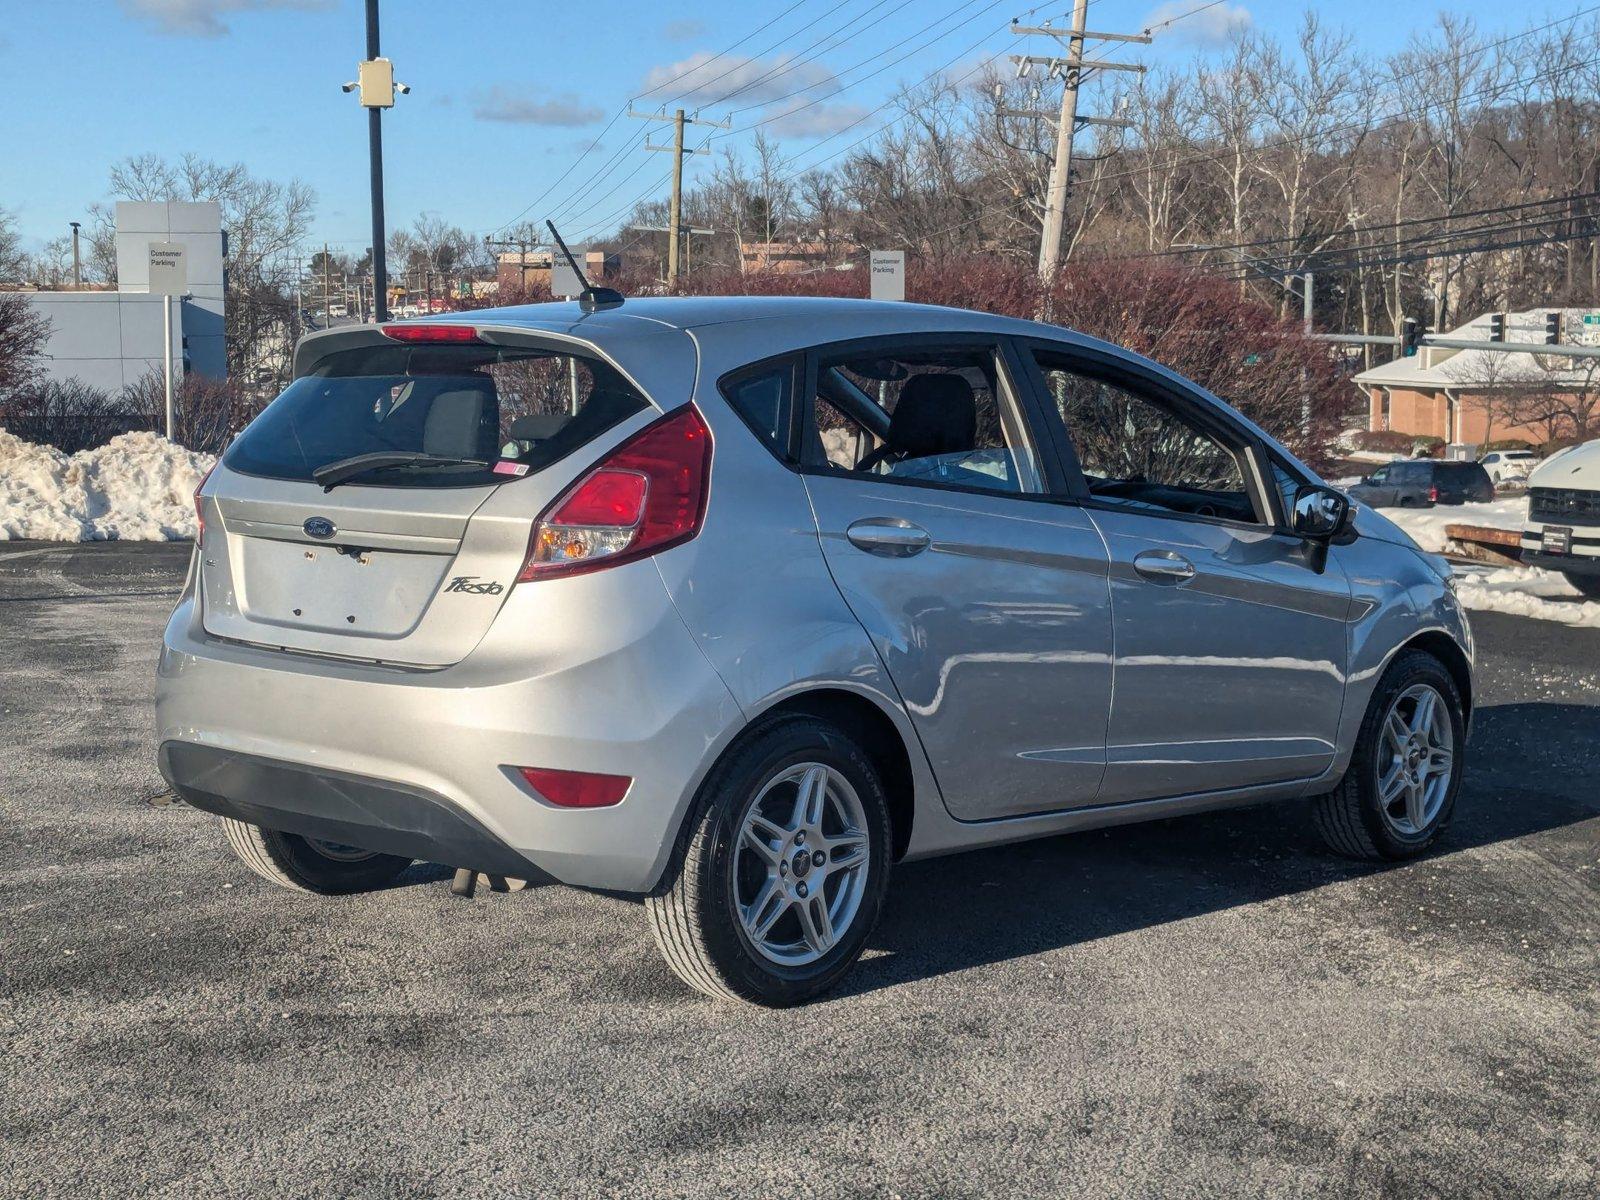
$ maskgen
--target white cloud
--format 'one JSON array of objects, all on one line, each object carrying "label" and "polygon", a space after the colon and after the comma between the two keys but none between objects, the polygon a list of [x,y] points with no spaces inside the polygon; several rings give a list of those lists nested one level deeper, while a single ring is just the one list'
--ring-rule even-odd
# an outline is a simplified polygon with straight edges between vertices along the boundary
[{"label": "white cloud", "polygon": [[803,138],[825,137],[842,131],[864,121],[871,111],[864,106],[852,104],[817,104],[801,108],[805,101],[798,97],[795,103],[776,110],[779,115],[763,114],[764,119],[770,119],[770,131],[777,136]]},{"label": "white cloud", "polygon": [[153,22],[160,32],[176,35],[204,37],[221,37],[230,31],[223,16],[239,13],[288,9],[306,11],[327,9],[333,7],[333,0],[122,0],[124,8],[133,15]]},{"label": "white cloud", "polygon": [[541,100],[497,84],[475,102],[474,116],[481,120],[563,127],[577,127],[597,123],[605,114],[597,107],[583,103],[570,93]]},{"label": "white cloud", "polygon": [[679,62],[652,68],[644,79],[642,95],[648,105],[656,88],[691,105],[718,105],[724,101],[732,107],[741,108],[769,103],[805,88],[811,96],[837,90],[837,78],[832,71],[816,62],[793,63],[791,57],[782,55],[769,59],[729,57],[701,51]]},{"label": "white cloud", "polygon": [[1193,0],[1166,0],[1146,17],[1143,28],[1150,29],[1159,40],[1206,46],[1218,45],[1227,41],[1237,32],[1253,25],[1253,17],[1243,3],[1223,3],[1197,11]]}]

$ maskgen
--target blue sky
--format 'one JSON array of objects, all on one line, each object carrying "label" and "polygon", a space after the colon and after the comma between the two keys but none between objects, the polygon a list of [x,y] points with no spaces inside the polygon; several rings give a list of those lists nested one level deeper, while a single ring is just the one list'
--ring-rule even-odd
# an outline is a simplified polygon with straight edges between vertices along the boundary
[{"label": "blue sky", "polygon": [[[734,130],[762,120],[802,168],[824,159],[891,119],[881,108],[894,89],[951,63],[958,74],[1014,46],[1005,26],[1012,17],[1062,22],[1070,0],[1029,9],[1031,0],[668,0],[653,4],[559,4],[484,0],[383,0],[383,51],[412,90],[384,120],[390,227],[428,210],[480,234],[503,226],[550,187],[633,96],[644,109],[695,84],[688,104],[742,90],[707,115],[734,111]],[[61,233],[105,192],[109,165],[141,151],[241,161],[258,176],[306,181],[320,197],[313,237],[358,253],[368,242],[366,122],[354,98],[339,91],[365,50],[361,0],[89,0],[71,5],[14,2],[0,31],[0,73],[11,99],[6,152],[0,160],[0,206],[12,211],[30,249]],[[665,127],[624,119],[614,122],[594,152],[527,215],[539,219],[574,201],[559,223],[577,234],[654,189],[670,158],[638,149],[648,125],[659,141]],[[1226,38],[1229,22],[1243,21],[1289,37],[1307,5],[1283,0],[1226,0],[1170,26],[1136,56],[1149,63],[1207,52]],[[1380,0],[1311,5],[1376,55],[1397,49],[1435,10]],[[1199,8],[1205,0],[1092,0],[1090,28],[1131,31]],[[1493,32],[1521,28],[1534,14],[1487,0],[1454,0],[1450,7]],[[589,195],[580,190],[623,146],[631,146]],[[687,70],[694,72],[649,95],[648,89]],[[748,35],[729,56],[699,65]],[[736,132],[726,144],[738,146],[753,135]]]}]

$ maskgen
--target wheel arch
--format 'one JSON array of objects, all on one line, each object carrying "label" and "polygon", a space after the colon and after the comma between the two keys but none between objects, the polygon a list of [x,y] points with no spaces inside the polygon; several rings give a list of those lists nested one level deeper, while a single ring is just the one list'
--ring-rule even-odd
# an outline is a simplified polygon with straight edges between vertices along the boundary
[{"label": "wheel arch", "polygon": [[1462,699],[1464,714],[1469,719],[1473,710],[1474,700],[1472,667],[1464,650],[1448,633],[1436,629],[1419,633],[1402,644],[1388,660],[1393,663],[1401,654],[1411,650],[1423,651],[1440,661],[1451,675]]},{"label": "wheel arch", "polygon": [[863,694],[844,688],[822,686],[786,695],[762,711],[747,724],[746,730],[776,715],[791,713],[806,715],[827,721],[858,737],[877,769],[889,804],[893,842],[893,859],[902,859],[910,842],[915,816],[915,782],[910,749],[894,720],[878,703]]}]

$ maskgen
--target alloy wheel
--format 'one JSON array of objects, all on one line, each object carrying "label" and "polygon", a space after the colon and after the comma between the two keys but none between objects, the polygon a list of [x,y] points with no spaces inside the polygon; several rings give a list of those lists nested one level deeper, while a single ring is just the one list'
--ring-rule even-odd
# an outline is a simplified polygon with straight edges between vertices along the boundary
[{"label": "alloy wheel", "polygon": [[1438,815],[1450,791],[1454,769],[1454,736],[1452,720],[1445,699],[1432,685],[1423,683],[1408,687],[1393,700],[1384,719],[1377,758],[1377,784],[1380,809],[1385,822],[1400,836],[1415,837],[1425,832]]},{"label": "alloy wheel", "polygon": [[784,966],[803,966],[818,960],[836,945],[853,923],[865,893],[870,860],[866,813],[855,789],[840,772],[824,764],[809,762],[785,768],[764,784],[743,815],[735,848],[734,898],[742,931],[754,949],[766,959]]}]

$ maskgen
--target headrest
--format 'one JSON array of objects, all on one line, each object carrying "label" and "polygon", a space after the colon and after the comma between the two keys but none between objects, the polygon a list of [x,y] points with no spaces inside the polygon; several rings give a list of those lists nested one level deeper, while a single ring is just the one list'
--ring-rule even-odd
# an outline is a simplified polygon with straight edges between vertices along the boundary
[{"label": "headrest", "polygon": [[976,403],[971,385],[962,376],[951,374],[920,374],[906,380],[891,418],[887,441],[895,450],[914,458],[971,451],[976,447]]},{"label": "headrest", "polygon": [[555,414],[529,414],[514,418],[509,427],[509,435],[513,440],[529,442],[543,441],[553,436],[572,419],[565,412]]}]

